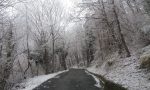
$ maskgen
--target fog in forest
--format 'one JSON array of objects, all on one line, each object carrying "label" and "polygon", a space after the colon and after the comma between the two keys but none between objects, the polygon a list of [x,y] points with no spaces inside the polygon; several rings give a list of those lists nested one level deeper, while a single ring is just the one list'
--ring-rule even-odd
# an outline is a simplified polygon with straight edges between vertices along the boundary
[{"label": "fog in forest", "polygon": [[[60,71],[64,71],[61,73],[72,73],[65,76],[70,79],[72,76],[68,77],[74,73],[78,75],[72,78],[81,78],[83,74],[85,78],[87,74],[82,72],[90,72],[95,77],[99,77],[98,82],[102,82],[99,90],[150,90],[150,21],[150,0],[0,0],[0,90],[59,90],[57,80],[54,80],[56,85],[57,89],[35,89],[37,87],[41,88],[42,83],[50,79],[50,77],[46,79],[46,75],[52,76],[56,74],[61,76]],[[96,88],[92,89],[85,89],[86,85],[84,88],[76,89],[72,87],[72,90],[97,90]],[[78,85],[84,87],[85,84],[82,85],[80,80]],[[33,87],[33,82],[40,83]],[[82,80],[83,83],[87,83],[89,80]],[[67,89],[60,89],[63,90],[69,90],[69,84]],[[72,79],[70,80],[73,82],[77,82]],[[32,85],[28,86],[29,82]],[[62,81],[59,81],[59,85]],[[61,84],[60,86],[66,86]],[[87,76],[89,79],[91,78]],[[111,89],[116,88],[118,89]]]}]

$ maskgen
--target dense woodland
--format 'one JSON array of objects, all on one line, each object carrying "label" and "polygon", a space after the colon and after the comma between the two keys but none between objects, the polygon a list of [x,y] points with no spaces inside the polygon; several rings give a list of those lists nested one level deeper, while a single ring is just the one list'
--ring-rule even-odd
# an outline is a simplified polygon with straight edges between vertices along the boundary
[{"label": "dense woodland", "polygon": [[74,66],[82,67],[86,67],[90,66],[93,61],[97,61],[98,65],[102,65],[104,61],[109,60],[114,54],[121,58],[129,57],[135,52],[139,49],[146,46],[150,44],[150,20],[149,16],[150,10],[150,0],[89,0],[77,1],[75,5],[71,7],[73,10],[66,9],[62,2],[66,2],[59,0],[0,0],[0,90],[8,90],[12,88],[16,83],[20,83],[22,80],[36,76],[44,74],[48,74],[63,70],[66,70]]}]

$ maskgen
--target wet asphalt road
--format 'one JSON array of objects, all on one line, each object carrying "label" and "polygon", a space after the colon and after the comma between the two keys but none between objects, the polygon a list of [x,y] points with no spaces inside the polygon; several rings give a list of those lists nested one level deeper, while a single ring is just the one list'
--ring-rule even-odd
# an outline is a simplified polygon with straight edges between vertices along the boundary
[{"label": "wet asphalt road", "polygon": [[69,71],[58,75],[54,78],[50,79],[43,83],[39,86],[32,90],[103,90],[95,86],[96,82],[94,78],[90,75],[85,72],[85,70],[81,69],[70,69]]}]

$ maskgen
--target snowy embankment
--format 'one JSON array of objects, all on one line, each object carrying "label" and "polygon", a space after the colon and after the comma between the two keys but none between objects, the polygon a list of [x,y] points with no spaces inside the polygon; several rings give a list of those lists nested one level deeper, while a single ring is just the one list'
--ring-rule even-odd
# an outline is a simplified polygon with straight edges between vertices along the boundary
[{"label": "snowy embankment", "polygon": [[129,90],[150,90],[150,79],[149,81],[150,74],[148,71],[146,74],[145,70],[139,69],[139,58],[138,60],[137,56],[133,56],[129,58],[127,58],[117,59],[112,62],[114,63],[110,66],[106,65],[109,63],[105,62],[101,67],[96,66],[98,65],[93,65],[92,67],[88,68],[88,71],[98,74],[102,75],[107,79],[119,84],[123,85],[125,87]]},{"label": "snowy embankment", "polygon": [[14,87],[12,90],[31,90],[38,86],[49,79],[53,78],[59,74],[64,73],[62,72],[67,72],[67,69],[66,71],[62,71],[55,73],[47,75],[43,75],[34,77],[35,78],[28,79],[22,83]]},{"label": "snowy embankment", "polygon": [[86,71],[85,72],[89,75],[90,75],[94,78],[96,82],[95,86],[99,88],[103,87],[101,86],[100,83],[99,79],[95,76]]}]

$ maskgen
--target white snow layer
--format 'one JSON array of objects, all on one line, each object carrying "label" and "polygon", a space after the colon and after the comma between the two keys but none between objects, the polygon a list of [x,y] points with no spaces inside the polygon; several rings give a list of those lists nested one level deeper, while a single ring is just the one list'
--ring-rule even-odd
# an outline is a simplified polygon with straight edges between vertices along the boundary
[{"label": "white snow layer", "polygon": [[[54,78],[55,76],[64,72],[67,72],[67,69],[66,71],[62,71],[55,73],[47,75],[36,76],[36,77],[28,79],[28,80],[23,83],[20,84],[18,88],[19,89],[15,88],[11,90],[31,90],[38,86],[49,79]],[[56,77],[56,78],[57,78],[58,77]]]},{"label": "white snow layer", "polygon": [[150,73],[143,71],[145,70],[139,69],[139,58],[138,60],[137,56],[131,56],[133,57],[121,59],[115,60],[113,65],[109,67],[108,66],[106,62],[100,67],[97,67],[96,64],[89,68],[88,69],[89,71],[94,73],[103,75],[103,76],[109,80],[111,80],[115,82],[116,83],[123,85],[125,87],[129,89],[127,90],[150,90],[150,80],[148,80],[150,77]]}]

